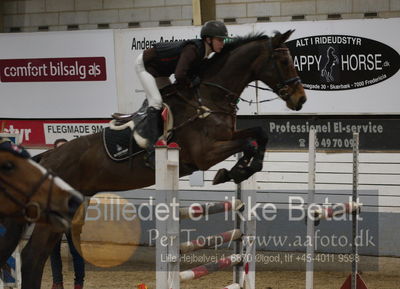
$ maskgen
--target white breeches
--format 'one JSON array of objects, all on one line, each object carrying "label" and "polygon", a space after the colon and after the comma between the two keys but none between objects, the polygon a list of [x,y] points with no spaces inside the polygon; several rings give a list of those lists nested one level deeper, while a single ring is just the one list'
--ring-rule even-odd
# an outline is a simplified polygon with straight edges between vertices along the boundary
[{"label": "white breeches", "polygon": [[170,84],[169,78],[167,77],[154,78],[150,73],[145,70],[143,59],[143,54],[140,54],[137,58],[135,68],[140,81],[144,89],[149,106],[153,107],[157,109],[162,109],[162,97],[158,89]]}]

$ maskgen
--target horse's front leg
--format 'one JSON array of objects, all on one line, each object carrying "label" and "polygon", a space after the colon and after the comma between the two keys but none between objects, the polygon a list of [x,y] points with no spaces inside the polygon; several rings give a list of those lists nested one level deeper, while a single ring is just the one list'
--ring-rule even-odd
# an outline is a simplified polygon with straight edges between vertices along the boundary
[{"label": "horse's front leg", "polygon": [[44,267],[47,259],[54,247],[56,243],[61,237],[61,233],[56,233],[52,231],[50,226],[36,224],[35,228],[30,239],[28,243],[23,250],[21,255],[22,263],[22,269],[21,267],[22,275],[22,289],[41,289],[41,281]]},{"label": "horse's front leg", "polygon": [[233,179],[235,183],[240,183],[256,172],[261,171],[267,142],[267,135],[263,129],[259,127],[257,127],[234,132],[230,140],[213,142],[210,146],[207,146],[206,151],[195,154],[201,156],[195,161],[198,169],[206,170],[210,167],[224,160],[235,153],[243,152],[243,156],[238,161],[233,168],[229,171],[225,169],[220,169],[217,173],[212,184],[224,183]]}]

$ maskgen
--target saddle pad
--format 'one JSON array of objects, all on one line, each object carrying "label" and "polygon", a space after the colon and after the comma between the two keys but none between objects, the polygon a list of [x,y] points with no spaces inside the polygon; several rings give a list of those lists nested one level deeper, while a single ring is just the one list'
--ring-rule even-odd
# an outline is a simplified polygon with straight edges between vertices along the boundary
[{"label": "saddle pad", "polygon": [[103,130],[103,141],[105,149],[108,155],[112,160],[117,161],[123,161],[128,159],[144,151],[144,149],[138,146],[132,135],[133,133],[130,127],[126,127],[125,129],[121,130],[113,130],[108,127]]}]

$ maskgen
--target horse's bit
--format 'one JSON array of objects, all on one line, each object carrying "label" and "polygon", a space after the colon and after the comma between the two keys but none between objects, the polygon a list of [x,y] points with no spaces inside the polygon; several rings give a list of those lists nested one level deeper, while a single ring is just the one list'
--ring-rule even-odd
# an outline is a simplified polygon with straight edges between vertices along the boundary
[{"label": "horse's bit", "polygon": [[[25,219],[26,221],[31,222],[35,222],[39,220],[43,211],[47,213],[46,216],[51,211],[50,209],[51,199],[55,174],[48,170],[45,173],[38,182],[38,183],[34,185],[32,191],[27,194],[22,191],[9,183],[0,177],[0,181],[1,181],[14,189],[18,193],[28,200],[26,204],[18,199],[11,193],[0,183],[0,191],[3,192],[6,197],[22,209],[21,214]],[[48,178],[50,178],[50,186],[48,190],[47,204],[44,210],[40,207],[39,203],[31,201],[29,200],[33,197]],[[32,208],[36,211],[35,215],[32,217],[28,216],[27,211]],[[12,216],[21,216],[19,214]]]},{"label": "horse's bit", "polygon": [[[289,92],[289,85],[296,83],[300,83],[301,81],[300,77],[295,77],[284,80],[281,71],[277,65],[275,61],[273,61],[273,65],[276,69],[280,80],[275,89],[265,88],[258,87],[257,85],[247,85],[255,88],[263,90],[272,91],[278,95],[281,98],[286,101],[288,100],[291,95]],[[251,102],[246,100],[242,98],[238,95],[230,90],[218,84],[210,82],[205,81],[201,84],[216,87],[228,93],[228,96],[234,96],[239,99],[239,98],[243,101],[250,103],[257,103],[255,102]],[[269,47],[272,52],[270,58],[271,60],[275,60],[276,52],[288,52],[289,49],[285,47],[273,48],[271,42],[269,42]],[[271,101],[277,98],[273,98],[261,101],[259,103]]]},{"label": "horse's bit", "polygon": [[[291,95],[290,93],[289,95],[289,85],[291,84],[300,83],[301,81],[300,77],[296,76],[285,80],[283,79],[281,71],[275,61],[273,61],[273,65],[276,69],[278,71],[278,75],[280,80],[278,84],[277,85],[276,89],[272,90],[284,100],[287,101]],[[270,49],[272,50],[271,59],[275,60],[276,54],[276,52],[283,52],[288,53],[289,49],[285,47],[281,47],[273,49],[270,41]]]},{"label": "horse's bit", "polygon": [[[301,82],[300,76],[295,77],[284,80],[281,71],[275,61],[273,61],[273,65],[276,69],[280,80],[277,85],[275,89],[264,88],[260,88],[260,89],[272,91],[285,101],[286,101],[290,98],[291,94],[289,94],[289,85]],[[205,118],[214,113],[222,113],[226,114],[235,115],[235,113],[230,113],[223,111],[213,111],[209,109],[201,103],[201,98],[196,90],[198,106],[197,109],[197,113],[192,117],[183,123],[171,129],[170,131],[174,131],[180,128],[197,119]],[[221,85],[211,82],[203,81],[199,84],[215,87],[227,93],[224,97],[230,98],[232,97],[237,100],[242,100],[248,102],[240,97],[241,96]],[[270,40],[269,47],[272,52],[271,53],[270,60],[275,60],[275,52],[287,52],[290,50],[285,47],[273,48]],[[236,113],[237,107],[237,103],[231,103],[234,109]],[[261,102],[270,101],[276,99],[276,98],[261,101]],[[258,88],[260,87],[254,86]],[[183,98],[185,101],[187,100]]]}]

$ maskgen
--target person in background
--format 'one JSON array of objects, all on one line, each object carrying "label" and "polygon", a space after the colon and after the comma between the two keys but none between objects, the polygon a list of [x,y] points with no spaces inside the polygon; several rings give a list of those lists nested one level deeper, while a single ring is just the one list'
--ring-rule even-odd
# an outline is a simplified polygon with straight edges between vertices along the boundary
[{"label": "person in background", "polygon": [[[85,264],[83,258],[75,247],[73,243],[71,229],[65,233],[71,255],[72,255],[74,271],[75,275],[74,284],[74,289],[82,289],[84,284],[85,270]],[[61,256],[61,239],[57,243],[52,252],[50,257],[51,261],[51,265],[53,281],[52,289],[64,289],[62,269],[63,267]],[[65,139],[57,139],[54,143],[54,148],[58,148],[68,141]]]}]

